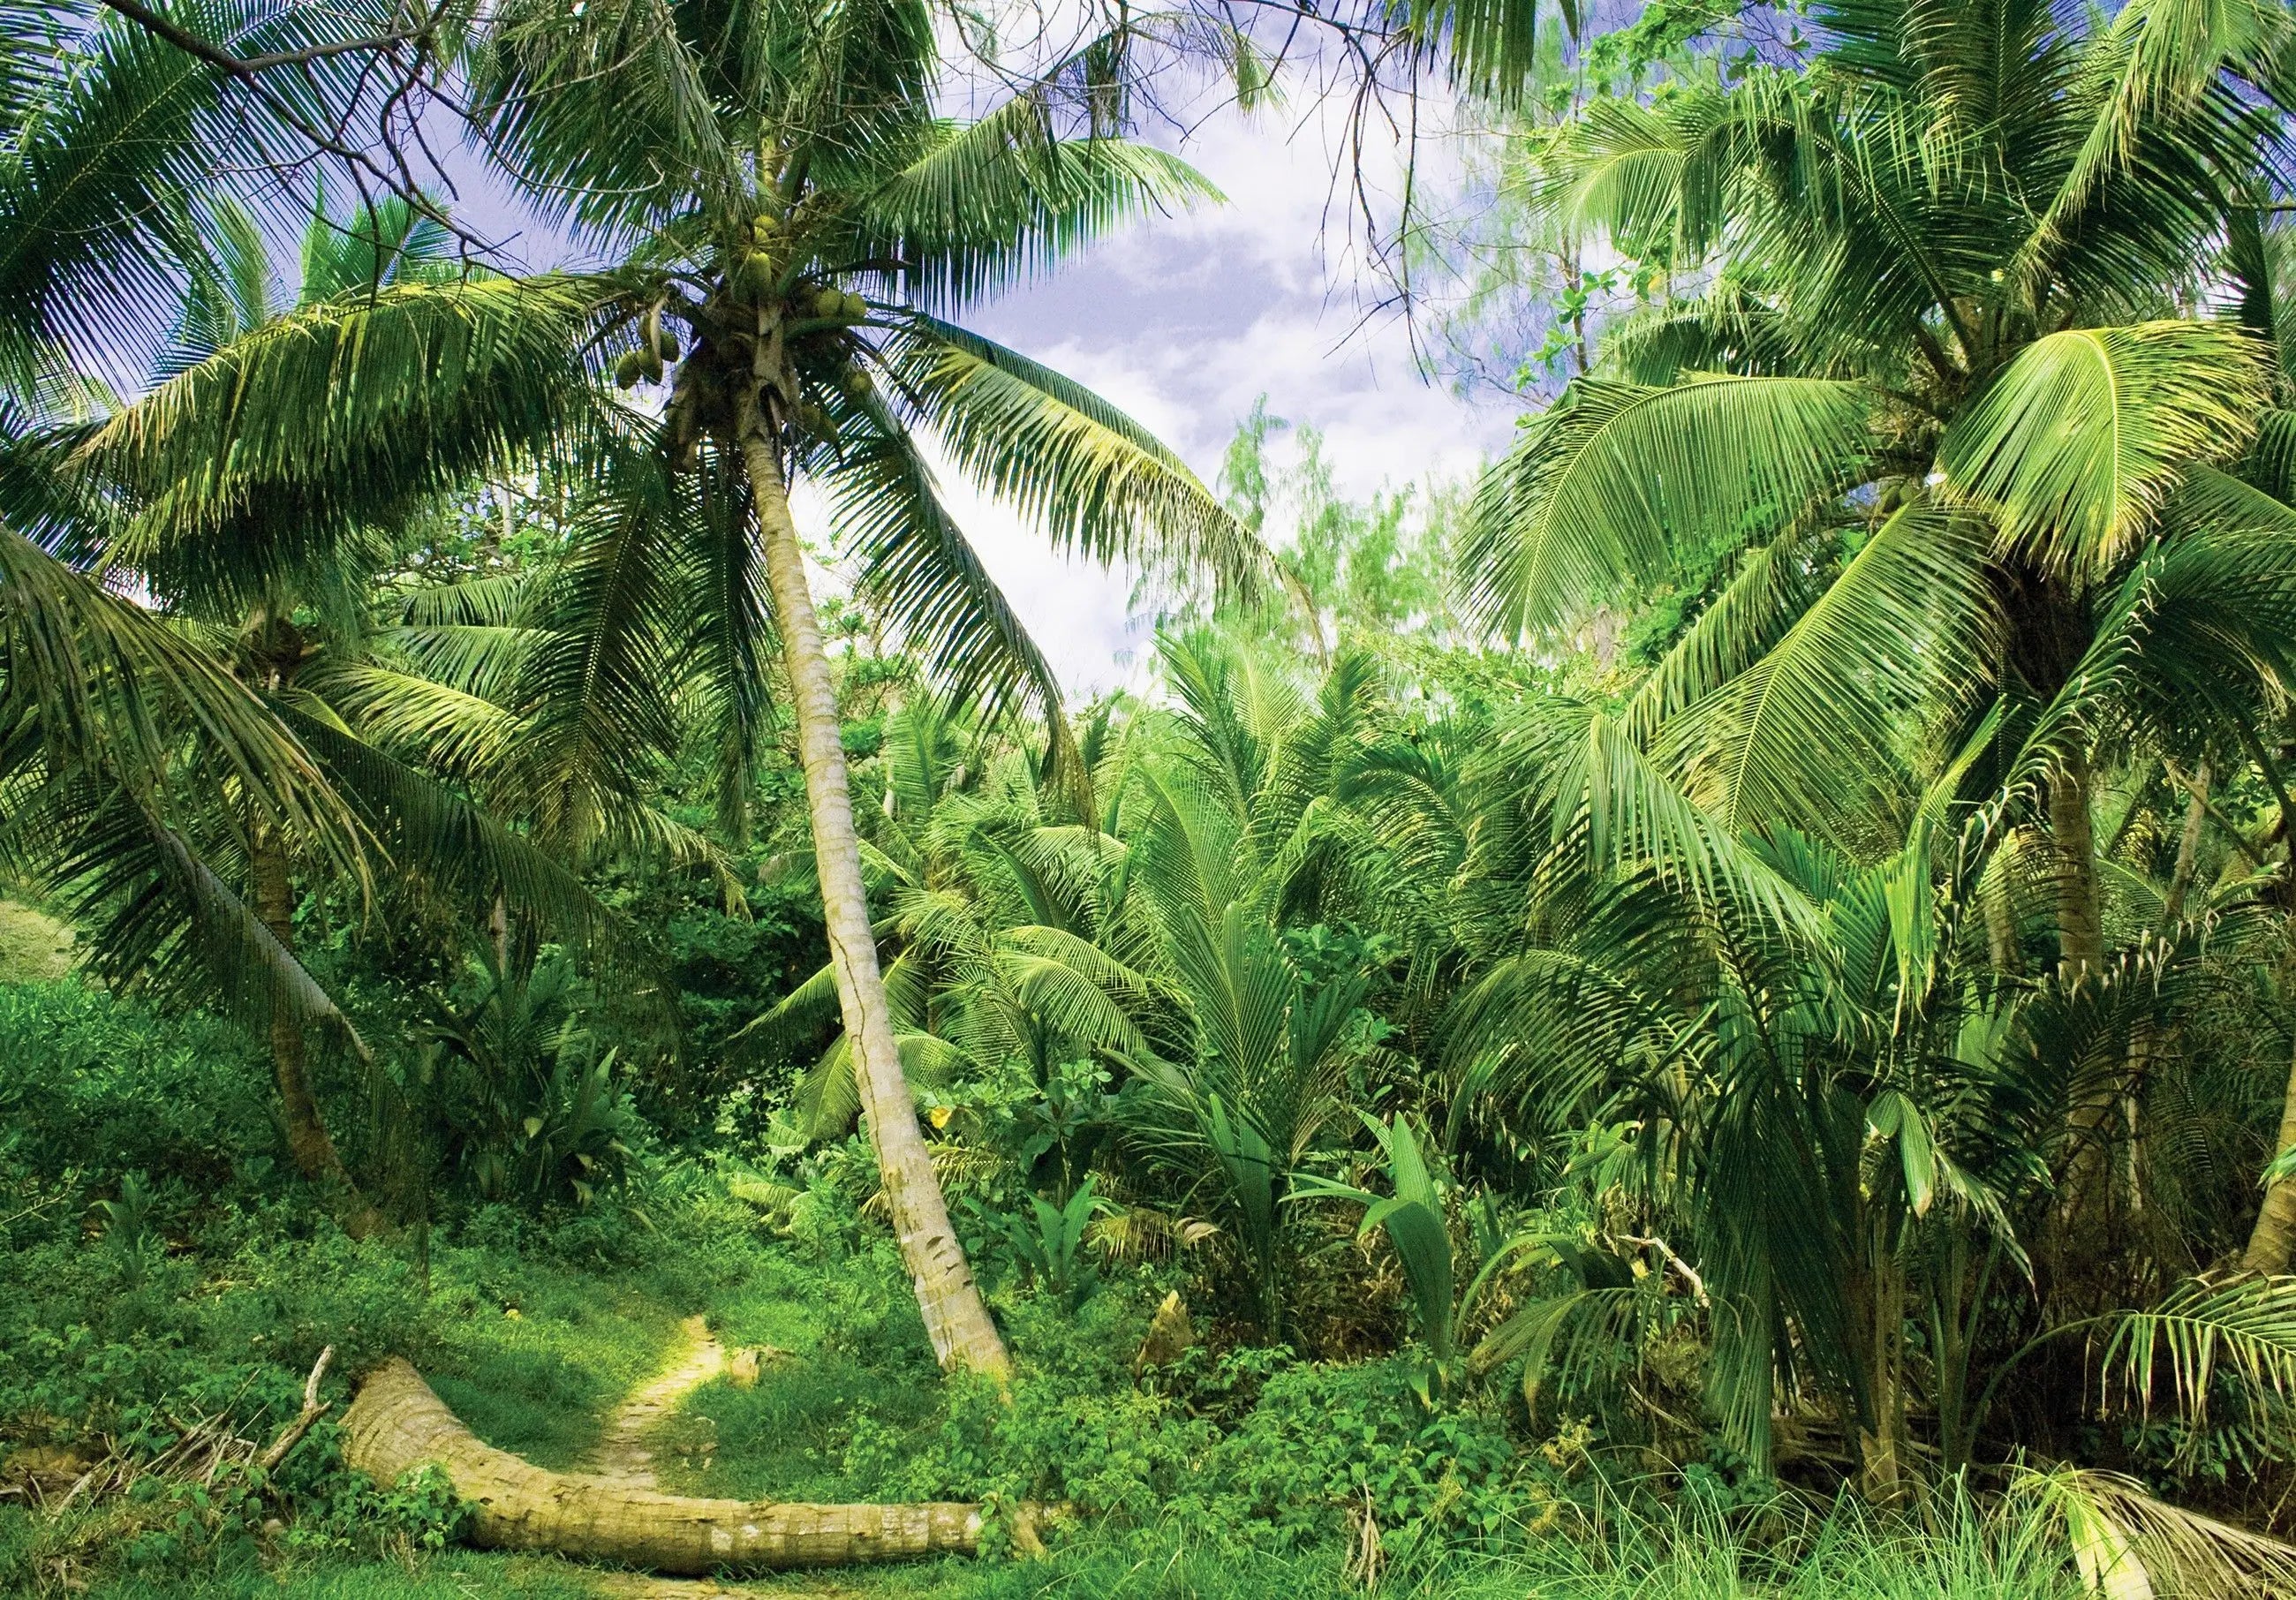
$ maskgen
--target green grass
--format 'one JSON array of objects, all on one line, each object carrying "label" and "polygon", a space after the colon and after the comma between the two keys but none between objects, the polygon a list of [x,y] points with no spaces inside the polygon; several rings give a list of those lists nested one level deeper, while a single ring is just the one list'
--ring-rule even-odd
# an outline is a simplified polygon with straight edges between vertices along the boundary
[{"label": "green grass", "polygon": [[555,1560],[455,1552],[435,1556],[352,1564],[307,1565],[274,1572],[253,1569],[176,1579],[141,1573],[96,1586],[86,1591],[86,1600],[594,1600],[601,1591],[594,1574]]},{"label": "green grass", "polygon": [[[1688,1515],[1610,1523],[1602,1538],[1550,1537],[1504,1558],[1451,1555],[1432,1563],[1391,1564],[1378,1592],[1397,1600],[2079,1600],[2084,1592],[2041,1530],[1946,1510],[1935,1527],[1879,1524],[1854,1510],[1840,1513],[1783,1550],[1760,1548],[1722,1523]],[[740,1587],[760,1596],[887,1600],[1338,1600],[1364,1591],[1347,1578],[1339,1552],[1242,1557],[1200,1530],[1173,1522],[1121,1538],[1078,1539],[1040,1562],[946,1560],[885,1567],[777,1574],[743,1580]],[[171,1583],[111,1584],[88,1591],[94,1600],[599,1600],[637,1593],[627,1576],[596,1572],[554,1560],[454,1552],[401,1561],[294,1567],[272,1574],[250,1571]]]},{"label": "green grass", "polygon": [[73,937],[69,926],[29,907],[0,898],[0,983],[46,982],[62,978],[70,971]]},{"label": "green grass", "polygon": [[764,1253],[747,1279],[709,1308],[712,1329],[729,1350],[765,1346],[783,1355],[765,1364],[753,1388],[742,1389],[723,1378],[699,1388],[669,1426],[660,1468],[665,1488],[679,1492],[730,1497],[836,1501],[870,1498],[883,1492],[848,1471],[844,1455],[857,1428],[865,1425],[906,1432],[931,1422],[939,1402],[939,1376],[905,1283],[877,1261],[841,1275],[799,1261],[783,1249]]},{"label": "green grass", "polygon": [[485,1441],[550,1468],[570,1468],[594,1446],[611,1406],[660,1366],[676,1338],[677,1322],[696,1308],[674,1298],[685,1286],[639,1276],[606,1276],[549,1261],[505,1262],[498,1252],[478,1247],[439,1250],[431,1265],[436,1349],[426,1355],[426,1374],[439,1395]]}]

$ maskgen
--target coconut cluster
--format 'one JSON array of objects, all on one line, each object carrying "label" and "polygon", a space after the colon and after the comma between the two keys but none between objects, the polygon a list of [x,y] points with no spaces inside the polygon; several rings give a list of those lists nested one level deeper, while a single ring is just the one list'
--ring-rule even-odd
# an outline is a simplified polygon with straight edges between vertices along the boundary
[{"label": "coconut cluster", "polygon": [[681,349],[674,333],[662,324],[662,305],[659,301],[646,311],[641,321],[639,348],[623,354],[616,365],[613,376],[618,386],[627,390],[641,381],[657,384],[662,380],[668,365],[677,360]]}]

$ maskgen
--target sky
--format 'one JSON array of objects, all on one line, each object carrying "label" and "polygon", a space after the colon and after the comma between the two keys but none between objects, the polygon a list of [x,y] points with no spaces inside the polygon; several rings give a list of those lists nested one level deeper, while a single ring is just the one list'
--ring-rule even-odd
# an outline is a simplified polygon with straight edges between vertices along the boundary
[{"label": "sky", "polygon": [[[1365,317],[1383,288],[1349,235],[1344,191],[1335,192],[1344,111],[1335,103],[1297,101],[1250,115],[1221,110],[1188,127],[1163,118],[1144,135],[1186,158],[1224,194],[1226,202],[1133,223],[1063,264],[1055,273],[970,308],[959,320],[1095,389],[1161,437],[1210,484],[1236,426],[1263,393],[1273,415],[1322,430],[1341,492],[1361,498],[1384,487],[1462,478],[1505,445],[1516,410],[1497,395],[1465,400],[1419,375],[1406,324],[1395,316]],[[1147,630],[1129,615],[1133,575],[1054,555],[1039,535],[942,472],[944,496],[1074,698],[1143,683]],[[512,248],[531,267],[562,256],[545,234],[529,230]],[[462,209],[482,226],[494,220],[482,179]],[[1372,149],[1365,167],[1392,177],[1396,151]],[[1423,169],[1440,170],[1447,152],[1423,144]]]},{"label": "sky", "polygon": [[[1382,286],[1350,244],[1332,193],[1337,115],[1279,110],[1250,119],[1226,111],[1185,139],[1166,139],[1226,194],[1227,204],[1136,224],[1041,283],[1006,295],[972,316],[973,326],[1089,385],[1150,427],[1210,484],[1236,425],[1263,393],[1274,415],[1321,429],[1342,490],[1359,498],[1382,487],[1464,477],[1505,444],[1516,412],[1495,396],[1468,401],[1419,376],[1406,325],[1393,315],[1365,319]],[[1048,559],[1034,535],[953,492],[989,565],[1074,694],[1137,682],[1133,657],[1146,639],[1126,623],[1129,578]]]}]

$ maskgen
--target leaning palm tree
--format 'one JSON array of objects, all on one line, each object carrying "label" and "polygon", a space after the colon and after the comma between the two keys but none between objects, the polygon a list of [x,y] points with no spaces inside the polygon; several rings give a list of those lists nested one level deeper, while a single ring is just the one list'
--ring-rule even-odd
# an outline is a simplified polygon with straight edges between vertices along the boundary
[{"label": "leaning palm tree", "polygon": [[[387,855],[398,877],[442,899],[547,921],[564,932],[594,933],[611,923],[574,874],[441,776],[470,776],[406,738],[368,739],[361,724],[394,734],[447,690],[413,668],[452,628],[386,627],[373,590],[418,540],[421,496],[400,472],[360,473],[325,494],[258,497],[208,526],[185,523],[182,479],[135,471],[143,464],[104,441],[140,429],[146,400],[123,406],[80,452],[73,429],[49,439],[45,466],[70,488],[57,521],[61,534],[116,583],[131,587],[185,645],[203,650],[284,737],[296,740],[357,824],[363,872]],[[188,793],[179,782],[152,828],[117,830],[106,819],[120,811],[118,781],[50,788],[16,832],[38,846],[27,858],[83,915],[92,963],[113,981],[234,994],[269,1044],[289,1153],[299,1172],[345,1202],[346,1226],[370,1232],[384,1221],[348,1175],[315,1093],[308,1056],[319,1031],[365,1063],[367,1047],[298,955],[296,880],[340,882],[342,863],[307,845],[248,793]],[[172,341],[159,361],[161,396],[203,390],[201,376],[300,324],[338,316],[392,284],[451,288],[461,269],[439,263],[444,231],[397,201],[332,217],[322,207],[304,237],[299,283],[283,295],[258,221],[227,199],[215,201]],[[510,711],[488,706],[495,725],[516,725]],[[177,767],[196,773],[205,755],[193,751]]]},{"label": "leaning palm tree", "polygon": [[1256,576],[1264,556],[1173,455],[1100,399],[1046,369],[933,315],[935,308],[997,285],[1134,213],[1210,196],[1209,185],[1177,160],[1112,137],[1061,138],[1056,86],[1027,90],[970,124],[937,117],[931,102],[938,67],[930,10],[905,0],[833,7],[807,2],[750,7],[610,5],[573,17],[554,4],[509,9],[477,79],[494,141],[523,180],[584,232],[627,251],[619,274],[639,338],[617,374],[626,382],[668,380],[663,456],[701,497],[744,509],[713,529],[727,592],[709,619],[723,644],[711,666],[733,739],[753,736],[765,593],[779,639],[803,767],[832,957],[855,1074],[894,1221],[935,1350],[944,1364],[1001,1374],[1008,1361],[951,1227],[903,1075],[864,890],[833,685],[789,498],[800,477],[820,487],[864,586],[955,689],[999,703],[1031,702],[1052,721],[1056,763],[1072,767],[1053,676],[940,502],[913,429],[927,427],[956,465],[1044,524],[1057,542],[1096,554],[1204,566],[1231,579]]},{"label": "leaning palm tree", "polygon": [[[2287,13],[2239,4],[2195,29],[2177,0],[2136,0],[2108,21],[2079,21],[2045,5],[1893,0],[1828,8],[1806,75],[1761,70],[1650,102],[1602,99],[1560,129],[1544,158],[1539,201],[1566,228],[1669,270],[1683,291],[1610,329],[1596,371],[1575,383],[1481,486],[1465,565],[1487,619],[1518,633],[1561,624],[1685,556],[1735,562],[1727,582],[1625,715],[1624,732],[1666,763],[1727,828],[1800,825],[1874,860],[1904,839],[1929,775],[1997,699],[2007,707],[1989,778],[2005,778],[2022,751],[2046,754],[2031,790],[2052,855],[2057,971],[2071,984],[2108,967],[2093,810],[2099,742],[2110,726],[2148,726],[2172,744],[2201,725],[2253,749],[2257,711],[2287,678],[2296,522],[2253,447],[2280,435],[2260,343],[2235,320],[2178,311],[2237,282],[2238,262],[2210,266],[2268,200],[2262,176],[2285,151]],[[2069,1108],[2069,1148],[2099,1149],[2117,1086],[2103,1080]],[[2099,1162],[2078,1160],[2070,1212],[2089,1206]]]},{"label": "leaning palm tree", "polygon": [[[930,9],[904,0],[723,8],[698,4],[562,6],[533,0],[504,9],[474,69],[474,104],[490,145],[545,209],[619,265],[603,275],[386,288],[356,307],[311,309],[155,392],[135,422],[98,443],[177,486],[168,503],[189,526],[213,526],[257,497],[283,490],[323,497],[352,471],[466,472],[489,453],[579,438],[595,480],[548,633],[523,670],[538,713],[519,754],[537,824],[578,840],[589,808],[698,705],[709,708],[730,802],[770,731],[767,661],[778,652],[802,761],[837,989],[898,1239],[942,1363],[1001,1374],[1008,1361],[950,1226],[901,1068],[865,896],[830,662],[808,583],[790,493],[800,480],[818,489],[865,593],[949,688],[995,710],[1029,705],[1048,716],[1052,765],[1081,782],[1051,671],[939,497],[918,431],[971,477],[1039,523],[1061,548],[1257,581],[1267,557],[1172,453],[1094,394],[936,314],[1043,266],[1132,215],[1211,197],[1210,186],[1176,159],[1091,130],[1089,109],[1057,79],[1028,88],[970,123],[935,114],[938,62]],[[633,412],[606,406],[574,359],[619,349],[617,378],[660,399],[651,448],[630,447]],[[372,334],[393,340],[392,361],[375,360]],[[1086,132],[1062,135],[1070,105]]]}]

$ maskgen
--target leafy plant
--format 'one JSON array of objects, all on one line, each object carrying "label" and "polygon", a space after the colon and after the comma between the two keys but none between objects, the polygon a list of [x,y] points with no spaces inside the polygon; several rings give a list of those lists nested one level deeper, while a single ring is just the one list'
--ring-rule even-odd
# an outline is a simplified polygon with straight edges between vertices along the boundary
[{"label": "leafy plant", "polygon": [[1073,1309],[1093,1292],[1095,1279],[1085,1247],[1087,1230],[1095,1218],[1111,1208],[1095,1193],[1095,1178],[1088,1176],[1064,1203],[1057,1203],[1040,1195],[1030,1194],[1027,1214],[1004,1218],[1005,1236],[1034,1283]]}]

